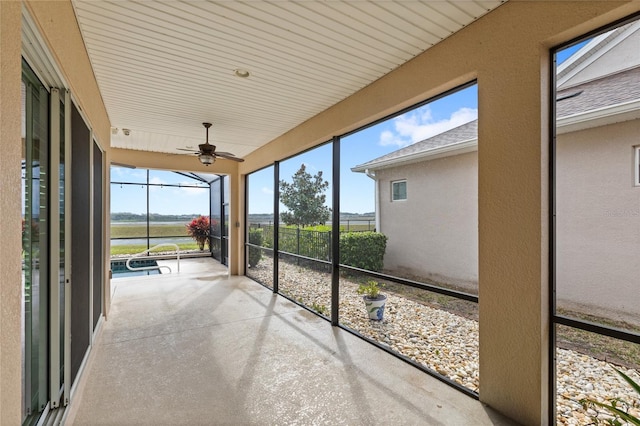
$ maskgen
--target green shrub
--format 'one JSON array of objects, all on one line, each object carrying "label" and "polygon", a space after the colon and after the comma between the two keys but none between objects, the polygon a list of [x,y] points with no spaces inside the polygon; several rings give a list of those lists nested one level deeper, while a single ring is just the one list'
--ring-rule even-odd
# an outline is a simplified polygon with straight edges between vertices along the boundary
[{"label": "green shrub", "polygon": [[[262,249],[253,246],[249,246],[248,255],[248,261],[250,267],[254,267],[258,264],[261,259],[262,255]],[[253,244],[257,246],[262,246],[263,242],[263,230],[260,228],[251,228],[249,231],[249,243]]]},{"label": "green shrub", "polygon": [[340,236],[340,263],[351,266],[371,271],[380,272],[383,268],[383,260],[386,248],[387,237],[380,233],[366,231],[368,232],[356,232],[342,233]]},{"label": "green shrub", "polygon": [[263,242],[262,246],[266,248],[273,248],[273,242],[274,226],[272,225],[262,225],[261,227],[263,230]]}]

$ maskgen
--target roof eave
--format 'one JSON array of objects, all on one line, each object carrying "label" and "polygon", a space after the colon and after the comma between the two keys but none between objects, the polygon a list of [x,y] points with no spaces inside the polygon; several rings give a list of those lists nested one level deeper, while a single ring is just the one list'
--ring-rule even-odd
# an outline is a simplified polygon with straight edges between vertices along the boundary
[{"label": "roof eave", "polygon": [[427,159],[429,160],[476,151],[478,139],[474,138],[472,139],[416,153],[409,154],[402,157],[398,157],[374,163],[365,164],[351,168],[351,172],[365,172],[368,170],[378,170],[390,167],[418,162]]},{"label": "roof eave", "polygon": [[563,117],[557,118],[557,133],[562,134],[625,121],[640,119],[640,99],[632,101],[575,114]]},{"label": "roof eave", "polygon": [[[596,109],[563,117],[557,118],[557,134],[563,134],[636,119],[640,119],[640,100],[632,101]],[[429,160],[476,151],[478,138],[472,139],[424,151],[373,163],[367,163],[351,168],[352,172],[364,173],[368,170],[377,170],[409,164],[425,160]]]}]

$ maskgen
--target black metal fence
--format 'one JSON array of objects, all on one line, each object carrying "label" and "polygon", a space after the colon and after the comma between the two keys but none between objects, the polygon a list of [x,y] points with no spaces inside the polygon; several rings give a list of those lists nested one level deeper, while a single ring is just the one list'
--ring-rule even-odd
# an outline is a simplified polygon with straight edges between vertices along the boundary
[{"label": "black metal fence", "polygon": [[[318,260],[330,261],[332,257],[331,237],[332,231],[323,231],[307,230],[299,228],[279,227],[279,251],[290,254],[294,254]],[[250,224],[250,229],[263,229],[263,242],[262,246],[268,248],[273,248],[273,238],[274,226],[271,224]]]}]

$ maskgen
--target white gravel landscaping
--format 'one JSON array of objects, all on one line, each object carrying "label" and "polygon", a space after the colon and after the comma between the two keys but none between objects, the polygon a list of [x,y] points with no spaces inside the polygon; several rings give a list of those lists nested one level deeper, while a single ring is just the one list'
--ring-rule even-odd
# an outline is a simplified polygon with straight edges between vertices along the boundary
[{"label": "white gravel landscaping", "polygon": [[[340,286],[340,323],[380,343],[430,369],[439,373],[476,392],[479,391],[478,322],[440,309],[436,309],[398,295],[385,292],[388,297],[383,322],[368,320],[361,296],[356,293],[357,284],[341,277]],[[615,373],[611,364],[571,350],[557,349],[557,423],[565,425],[588,425],[594,423],[595,410],[585,410],[578,401],[586,397],[603,402],[608,398],[619,398],[634,405],[630,412],[640,415],[640,399],[638,394]],[[279,265],[279,281],[280,291],[297,301],[317,310],[322,310],[324,315],[330,316],[330,296],[331,284],[330,275],[280,260]],[[267,286],[273,286],[272,259],[264,257],[257,266],[248,270],[248,275]],[[628,375],[640,383],[640,375],[637,370],[621,368]],[[599,419],[608,418],[607,413],[603,411],[598,414]]]}]

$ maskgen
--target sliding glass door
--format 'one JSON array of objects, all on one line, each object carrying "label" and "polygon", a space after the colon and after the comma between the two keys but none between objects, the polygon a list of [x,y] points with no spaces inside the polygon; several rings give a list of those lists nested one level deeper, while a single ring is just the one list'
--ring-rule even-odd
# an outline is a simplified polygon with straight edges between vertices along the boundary
[{"label": "sliding glass door", "polygon": [[65,314],[65,289],[68,277],[65,267],[68,255],[66,236],[66,224],[67,192],[65,188],[67,160],[66,127],[66,106],[70,101],[67,93],[58,89],[47,89],[26,62],[23,62],[22,83],[22,284],[23,305],[22,326],[22,418],[24,426],[39,423],[50,411],[61,406],[65,380],[65,362],[66,324],[70,319]]},{"label": "sliding glass door", "polygon": [[49,382],[49,307],[48,300],[49,258],[48,241],[49,237],[48,204],[49,190],[48,186],[49,142],[49,93],[26,64],[23,66],[22,83],[22,248],[23,258],[22,269],[23,291],[23,340],[22,344],[23,360],[23,424],[34,424],[45,410],[49,400],[48,390]]}]

